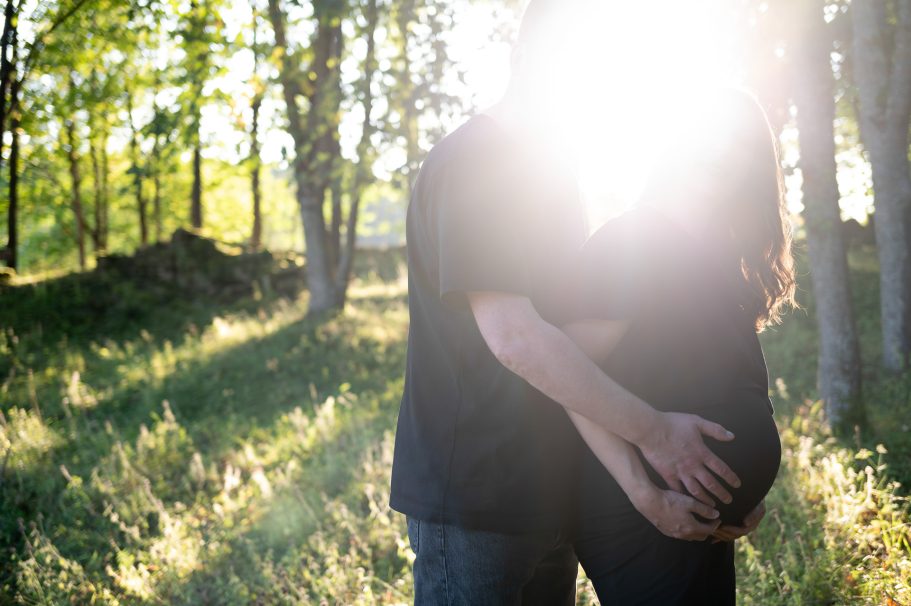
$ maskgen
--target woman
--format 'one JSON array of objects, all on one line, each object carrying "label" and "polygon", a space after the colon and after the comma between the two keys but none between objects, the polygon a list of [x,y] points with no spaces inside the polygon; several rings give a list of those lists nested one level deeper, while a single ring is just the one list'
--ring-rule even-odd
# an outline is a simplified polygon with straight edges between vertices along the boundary
[{"label": "woman", "polygon": [[[744,92],[728,91],[694,125],[694,134],[672,148],[638,207],[600,229],[585,245],[572,298],[580,303],[566,331],[613,379],[660,410],[696,414],[726,427],[737,436],[731,443],[707,443],[743,481],[736,489],[713,476],[701,485],[686,486],[690,495],[717,508],[722,524],[737,526],[763,499],[777,475],[781,452],[768,394],[768,374],[756,332],[778,321],[785,305],[794,305],[794,274],[778,153],[767,118],[755,100]],[[603,604],[718,605],[735,603],[733,543],[725,541],[688,542],[664,536],[659,509],[668,502],[667,487],[629,444],[576,415],[573,420],[589,447],[583,457],[576,551]],[[708,493],[733,497],[715,504]]]}]

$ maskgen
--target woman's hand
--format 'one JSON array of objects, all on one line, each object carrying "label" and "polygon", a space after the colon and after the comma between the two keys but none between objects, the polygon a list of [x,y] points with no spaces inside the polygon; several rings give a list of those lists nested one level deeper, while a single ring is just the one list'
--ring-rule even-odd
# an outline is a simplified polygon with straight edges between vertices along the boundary
[{"label": "woman's hand", "polygon": [[[652,485],[631,496],[631,500],[636,509],[663,534],[671,538],[692,541],[704,541],[718,531],[720,524],[718,511],[692,497],[669,490],[662,490]],[[695,518],[694,514],[711,521],[701,522]]]},{"label": "woman's hand", "polygon": [[712,535],[717,542],[725,541],[730,543],[750,534],[758,528],[766,513],[766,509],[764,499],[753,511],[744,518],[744,524],[742,527],[726,526],[720,526]]}]

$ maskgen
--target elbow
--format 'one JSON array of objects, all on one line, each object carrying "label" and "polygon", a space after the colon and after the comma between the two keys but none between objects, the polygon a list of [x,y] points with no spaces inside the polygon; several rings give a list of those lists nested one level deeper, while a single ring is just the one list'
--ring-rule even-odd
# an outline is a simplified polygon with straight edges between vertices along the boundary
[{"label": "elbow", "polygon": [[500,364],[506,368],[520,375],[526,366],[529,353],[528,333],[516,326],[505,326],[486,341],[491,352]]},{"label": "elbow", "polygon": [[490,296],[478,295],[471,300],[475,320],[482,337],[491,353],[501,365],[517,374],[522,375],[529,365],[534,354],[535,344],[542,329],[542,323],[530,301],[516,296],[509,297],[501,295]]}]

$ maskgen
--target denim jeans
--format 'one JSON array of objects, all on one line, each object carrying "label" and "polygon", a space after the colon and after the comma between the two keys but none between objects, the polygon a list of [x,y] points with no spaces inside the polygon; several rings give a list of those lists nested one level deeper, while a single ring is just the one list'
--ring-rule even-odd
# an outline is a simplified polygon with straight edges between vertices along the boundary
[{"label": "denim jeans", "polygon": [[568,538],[557,532],[510,535],[464,529],[459,527],[416,520],[408,517],[408,539],[416,556],[414,567],[415,606],[574,606],[578,563]]}]

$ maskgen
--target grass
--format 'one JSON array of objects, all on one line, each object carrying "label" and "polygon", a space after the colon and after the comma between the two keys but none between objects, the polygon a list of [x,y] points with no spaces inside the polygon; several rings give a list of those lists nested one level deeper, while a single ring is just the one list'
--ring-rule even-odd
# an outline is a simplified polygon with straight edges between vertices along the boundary
[{"label": "grass", "polygon": [[[317,323],[304,317],[305,301],[253,299],[230,305],[147,299],[110,318],[100,315],[80,323],[72,309],[57,323],[31,328],[20,322],[0,337],[0,604],[401,604],[410,602],[410,560],[403,520],[387,508],[392,435],[402,384],[407,326],[406,292],[402,279],[358,281],[347,312]],[[739,602],[744,605],[911,604],[911,557],[907,507],[899,481],[908,481],[907,379],[879,376],[876,368],[875,269],[864,253],[853,259],[863,334],[871,428],[847,443],[828,435],[813,397],[813,312],[795,314],[782,328],[763,336],[773,378],[778,378],[778,418],[785,448],[783,472],[769,500],[769,517],[756,534],[738,546]],[[582,577],[579,604],[597,603]]]}]

